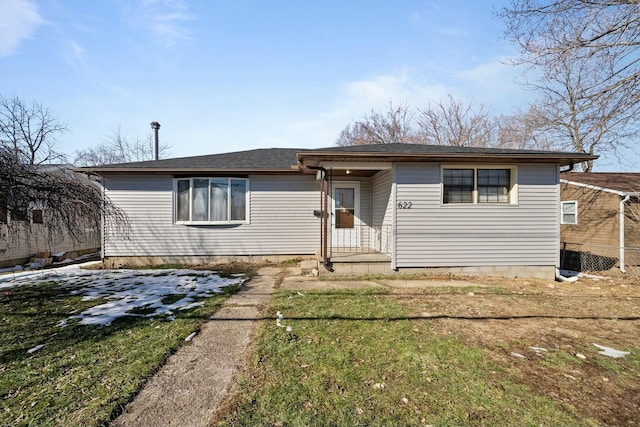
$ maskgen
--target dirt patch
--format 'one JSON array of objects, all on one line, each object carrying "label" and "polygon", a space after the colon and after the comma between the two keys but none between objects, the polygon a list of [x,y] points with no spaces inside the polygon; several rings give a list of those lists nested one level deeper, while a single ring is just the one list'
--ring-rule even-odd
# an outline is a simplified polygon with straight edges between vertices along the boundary
[{"label": "dirt patch", "polygon": [[[582,280],[571,283],[561,283],[538,280],[487,278],[473,277],[473,282],[491,286],[470,291],[450,288],[446,291],[420,288],[395,290],[396,296],[411,312],[413,317],[429,319],[434,331],[441,334],[454,335],[466,344],[480,348],[503,368],[511,379],[527,386],[536,393],[547,396],[568,411],[588,416],[601,425],[640,425],[640,309],[640,283],[628,278],[614,278],[607,280]],[[632,352],[624,358],[616,359],[598,354],[599,350],[594,343]]]}]

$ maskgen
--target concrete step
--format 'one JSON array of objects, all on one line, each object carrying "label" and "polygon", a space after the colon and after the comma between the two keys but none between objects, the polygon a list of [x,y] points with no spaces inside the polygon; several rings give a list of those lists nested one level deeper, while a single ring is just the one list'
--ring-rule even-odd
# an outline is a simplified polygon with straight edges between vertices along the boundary
[{"label": "concrete step", "polygon": [[302,260],[299,265],[300,265],[301,272],[303,275],[312,273],[314,269],[318,270],[318,263],[317,259],[309,259],[307,260]]},{"label": "concrete step", "polygon": [[333,272],[323,267],[319,269],[320,276],[358,275],[357,274],[386,274],[391,275],[396,273],[391,268],[391,263],[388,261],[381,261],[377,262],[374,261],[370,262],[334,262],[331,264]]}]

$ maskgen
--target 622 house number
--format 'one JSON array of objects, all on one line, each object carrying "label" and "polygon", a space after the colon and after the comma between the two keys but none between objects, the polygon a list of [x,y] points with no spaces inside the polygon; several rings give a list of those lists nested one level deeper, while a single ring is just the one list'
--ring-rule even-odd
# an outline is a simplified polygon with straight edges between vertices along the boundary
[{"label": "622 house number", "polygon": [[397,208],[400,209],[411,209],[412,207],[412,202],[408,202],[402,201],[401,202],[397,202]]}]

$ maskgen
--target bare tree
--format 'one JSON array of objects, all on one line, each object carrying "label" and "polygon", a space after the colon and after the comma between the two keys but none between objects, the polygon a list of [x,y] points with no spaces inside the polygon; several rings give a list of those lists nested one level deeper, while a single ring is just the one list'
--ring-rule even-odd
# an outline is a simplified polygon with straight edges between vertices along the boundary
[{"label": "bare tree", "polygon": [[[520,47],[521,54],[515,63],[527,65],[537,78],[532,85],[542,95],[538,106],[546,115],[545,126],[569,149],[590,154],[616,153],[637,135],[640,116],[640,3],[636,0],[546,0],[513,0],[511,6],[500,13],[508,25],[506,35]],[[590,161],[582,166],[588,172],[593,165]]]},{"label": "bare tree", "polygon": [[10,233],[15,233],[20,229],[29,231],[31,224],[29,217],[30,212],[35,206],[44,211],[50,240],[65,234],[80,240],[84,230],[88,228],[100,229],[102,218],[108,219],[110,225],[125,234],[129,226],[125,213],[114,205],[103,195],[99,185],[88,178],[72,172],[64,165],[55,165],[47,163],[63,157],[56,151],[55,136],[66,129],[47,109],[36,103],[29,106],[17,98],[8,99],[0,97],[0,223],[8,224]]},{"label": "bare tree", "polygon": [[[473,103],[466,103],[449,94],[447,101],[432,102],[423,108],[412,110],[405,104],[395,108],[390,103],[388,110],[382,113],[374,111],[344,129],[337,140],[337,145],[350,145],[396,143],[404,143],[483,147],[505,146],[510,147],[527,145],[523,142],[506,141],[507,132],[501,133],[503,119],[513,122],[517,116],[495,117],[491,115],[490,108],[482,104],[476,107]],[[513,131],[510,136],[522,138],[524,136]],[[517,115],[518,120],[524,121],[527,117]]]},{"label": "bare tree", "polygon": [[28,105],[17,97],[7,98],[0,95],[0,143],[6,149],[10,149],[15,159],[23,163],[34,164],[57,162],[64,160],[64,156],[55,150],[56,136],[65,132],[67,129],[47,108],[36,102]]},{"label": "bare tree", "polygon": [[346,126],[341,133],[336,141],[337,145],[351,145],[374,144],[397,143],[414,143],[415,134],[412,128],[414,116],[414,114],[406,104],[395,107],[390,103],[386,112],[377,112],[373,110],[361,120]]},{"label": "bare tree", "polygon": [[500,116],[497,120],[498,147],[508,148],[538,150],[555,150],[559,148],[554,139],[545,127],[546,117],[543,111],[534,104],[527,109],[523,111],[518,110],[511,114]]},{"label": "bare tree", "polygon": [[[151,160],[153,155],[152,138],[151,133],[143,140],[136,138],[135,142],[130,142],[122,133],[119,126],[118,129],[113,131],[104,142],[94,147],[76,151],[74,157],[73,163],[78,166],[91,166],[109,164],[124,163]],[[162,144],[159,145],[159,157],[166,157],[170,150],[170,146]]]},{"label": "bare tree", "polygon": [[452,94],[448,94],[448,102],[441,101],[432,103],[423,109],[419,109],[418,118],[419,133],[418,138],[421,143],[428,144],[473,147],[491,147],[497,145],[497,123],[495,118],[491,116],[488,108],[481,103],[476,109],[472,103],[465,103],[454,98]]}]

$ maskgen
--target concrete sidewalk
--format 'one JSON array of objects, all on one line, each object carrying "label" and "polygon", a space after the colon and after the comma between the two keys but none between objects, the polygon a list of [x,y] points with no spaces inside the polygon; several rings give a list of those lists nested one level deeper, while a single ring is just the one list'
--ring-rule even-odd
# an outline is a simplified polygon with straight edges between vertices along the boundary
[{"label": "concrete sidewalk", "polygon": [[227,394],[243,359],[243,355],[250,343],[255,328],[262,315],[282,270],[274,267],[264,267],[259,270],[257,275],[244,285],[242,290],[227,300],[223,306],[202,329],[190,344],[180,348],[148,383],[136,398],[112,424],[114,426],[207,426],[217,407]]}]

